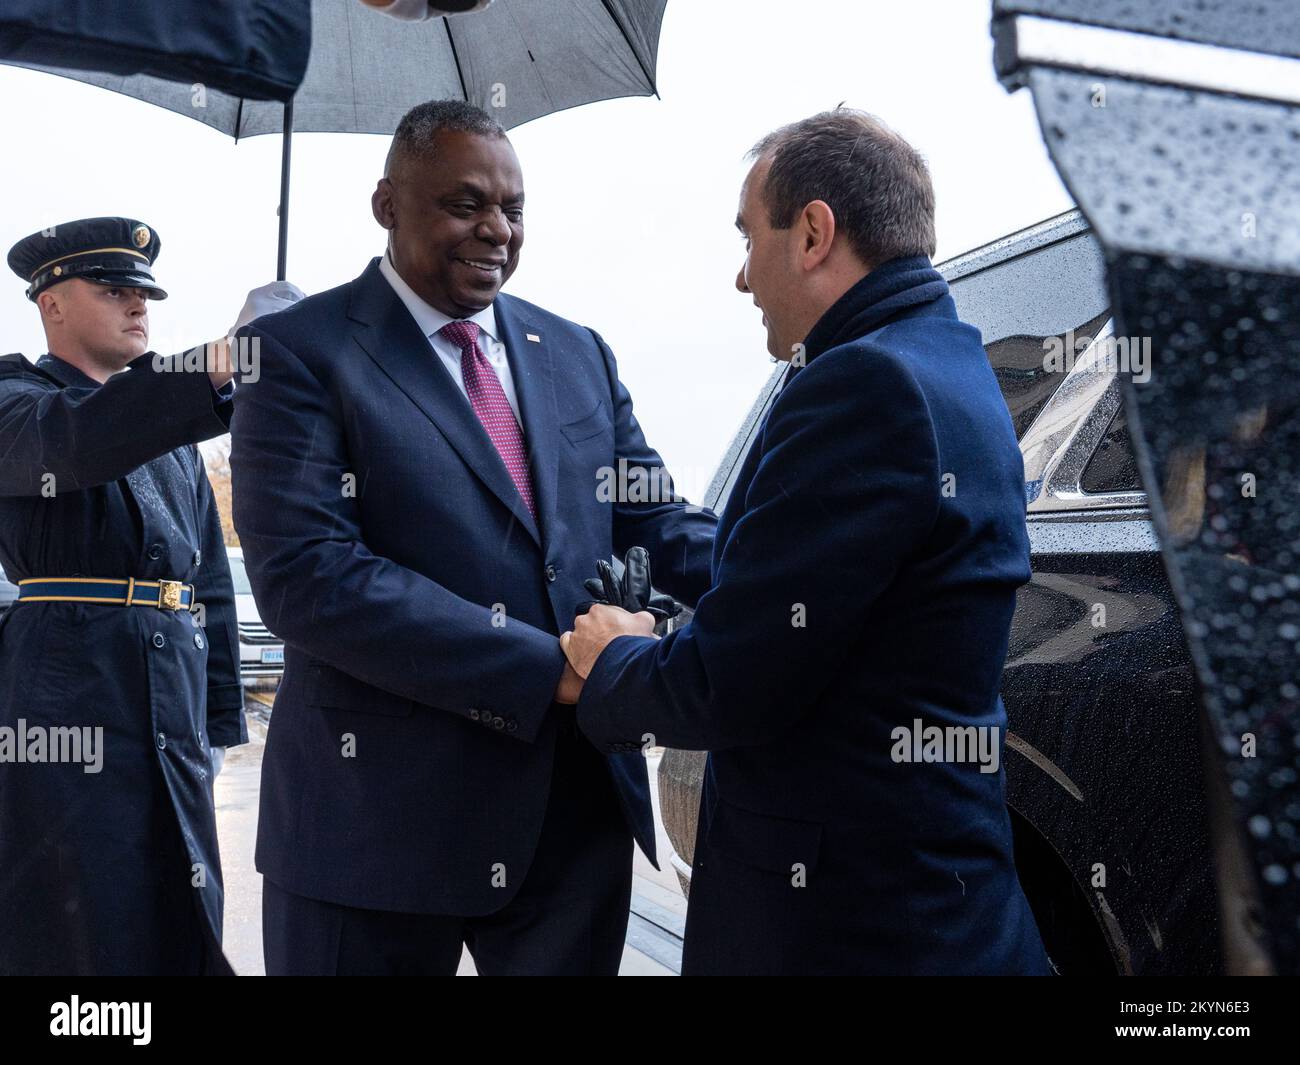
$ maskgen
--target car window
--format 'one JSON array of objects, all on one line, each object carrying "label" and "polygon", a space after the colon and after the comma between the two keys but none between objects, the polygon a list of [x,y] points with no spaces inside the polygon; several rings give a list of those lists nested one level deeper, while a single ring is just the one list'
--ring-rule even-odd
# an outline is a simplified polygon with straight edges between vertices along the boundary
[{"label": "car window", "polygon": [[1083,491],[1093,494],[1100,494],[1141,490],[1141,484],[1136,464],[1131,437],[1127,425],[1125,410],[1122,404],[1112,417],[1109,424],[1083,474],[1080,485]]},{"label": "car window", "polygon": [[[1109,311],[1103,312],[1056,335],[1016,335],[986,344],[986,351],[1011,415],[1017,438],[1022,438],[1026,430],[1065,378],[1068,368],[1067,359],[1081,351],[1083,346],[1097,335],[1108,319]],[[1054,352],[1060,352],[1060,357],[1054,361],[1051,357]]]}]

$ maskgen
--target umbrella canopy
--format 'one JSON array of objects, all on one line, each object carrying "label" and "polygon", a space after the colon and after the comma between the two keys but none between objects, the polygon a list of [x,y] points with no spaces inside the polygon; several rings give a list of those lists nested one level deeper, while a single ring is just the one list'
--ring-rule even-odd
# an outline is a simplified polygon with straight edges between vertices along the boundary
[{"label": "umbrella canopy", "polygon": [[[424,100],[459,98],[483,107],[507,129],[553,112],[596,101],[627,96],[656,94],[655,76],[658,41],[666,0],[498,0],[482,12],[412,23],[395,20],[355,0],[311,0],[312,46],[305,76],[293,100],[290,131],[392,134],[405,111]],[[197,120],[237,138],[286,130],[284,105],[142,74],[124,76],[19,62],[25,66],[58,74],[140,99]]]},{"label": "umbrella canopy", "polygon": [[[391,134],[410,107],[430,99],[463,99],[488,111],[507,129],[556,111],[600,100],[657,93],[655,75],[659,37],[666,0],[497,0],[485,9],[464,15],[409,22],[394,19],[356,0],[311,0],[311,51],[300,87],[287,103],[228,92],[209,84],[173,81],[147,74],[122,75],[24,61],[18,53],[0,51],[0,61],[60,75],[133,97],[195,119],[236,138],[283,132],[277,278],[286,277],[291,135],[294,131]],[[276,97],[286,92],[283,76]],[[146,11],[163,6],[145,3]]]},{"label": "umbrella canopy", "polygon": [[310,46],[310,0],[241,0],[216,5],[207,0],[136,0],[128,4],[106,4],[101,0],[5,0],[0,7],[0,62],[50,71],[67,69],[100,71],[99,83],[121,83],[133,75],[149,75],[152,81],[202,85],[255,99],[289,101],[304,78]]}]

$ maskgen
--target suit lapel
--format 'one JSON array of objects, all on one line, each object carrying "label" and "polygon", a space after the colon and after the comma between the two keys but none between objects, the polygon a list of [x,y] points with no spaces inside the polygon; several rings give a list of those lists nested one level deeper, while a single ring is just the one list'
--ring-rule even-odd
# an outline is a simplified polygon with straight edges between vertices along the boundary
[{"label": "suit lapel", "polygon": [[496,317],[505,345],[520,408],[543,544],[549,547],[549,534],[556,526],[558,459],[558,417],[551,340],[512,297],[499,294],[496,301]]},{"label": "suit lapel", "polygon": [[438,429],[485,486],[496,495],[540,546],[540,532],[484,427],[405,307],[378,268],[377,258],[354,283],[349,315],[358,325],[353,336],[359,346]]}]

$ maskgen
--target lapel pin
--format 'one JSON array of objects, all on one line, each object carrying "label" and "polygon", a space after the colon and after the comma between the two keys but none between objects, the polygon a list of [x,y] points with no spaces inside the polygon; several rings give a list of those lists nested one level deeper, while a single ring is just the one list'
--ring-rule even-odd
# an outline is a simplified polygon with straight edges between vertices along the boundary
[{"label": "lapel pin", "polygon": [[540,343],[540,338],[537,334],[530,333],[526,334],[526,339],[531,342]]}]

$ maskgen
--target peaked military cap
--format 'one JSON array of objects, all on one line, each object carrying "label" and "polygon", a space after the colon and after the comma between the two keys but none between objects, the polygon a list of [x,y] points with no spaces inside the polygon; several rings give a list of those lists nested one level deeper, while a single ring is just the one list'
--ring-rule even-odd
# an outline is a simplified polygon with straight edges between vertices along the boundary
[{"label": "peaked military cap", "polygon": [[8,266],[28,283],[26,294],[33,302],[42,290],[75,276],[98,284],[147,289],[148,298],[164,299],[168,294],[156,284],[151,267],[162,246],[156,231],[138,220],[119,217],[97,217],[68,222],[33,234],[16,243],[8,253]]}]

